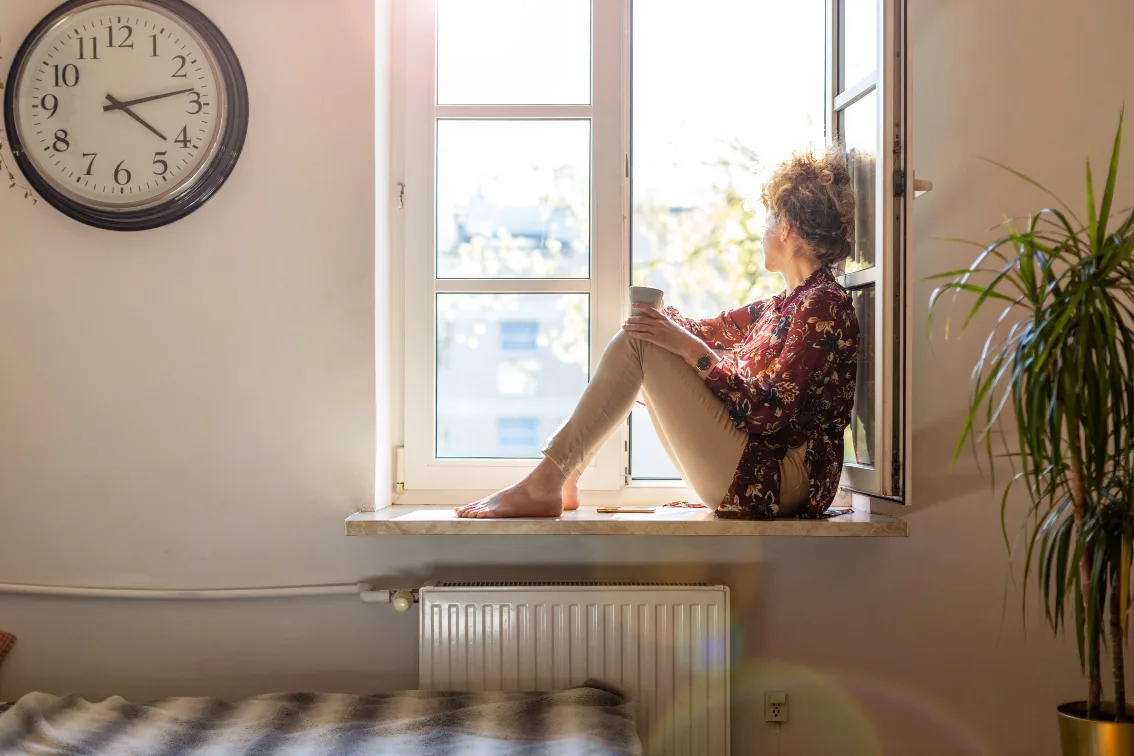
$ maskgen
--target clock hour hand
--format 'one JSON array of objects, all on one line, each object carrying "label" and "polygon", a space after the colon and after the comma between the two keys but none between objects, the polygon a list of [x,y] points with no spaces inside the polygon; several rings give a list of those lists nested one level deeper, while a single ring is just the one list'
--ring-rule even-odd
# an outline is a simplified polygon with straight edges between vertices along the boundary
[{"label": "clock hour hand", "polygon": [[188,88],[172,92],[130,100],[123,102],[118,101],[109,95],[106,97],[113,103],[104,107],[104,112],[115,110],[125,110],[127,107],[139,104],[175,96],[177,95],[190,93],[196,90],[192,88]]},{"label": "clock hour hand", "polygon": [[104,111],[115,110],[120,110],[132,118],[145,127],[164,141],[169,141],[165,136],[150,124],[135,113],[128,107],[128,103],[124,103],[119,101],[111,95],[107,93],[106,98],[113,104],[108,107],[104,107]]}]

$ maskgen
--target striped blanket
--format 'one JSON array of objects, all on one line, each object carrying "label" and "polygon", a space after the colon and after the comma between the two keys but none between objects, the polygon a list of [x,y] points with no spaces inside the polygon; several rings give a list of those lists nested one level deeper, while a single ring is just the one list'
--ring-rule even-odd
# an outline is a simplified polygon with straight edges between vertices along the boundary
[{"label": "striped blanket", "polygon": [[320,694],[264,695],[233,704],[214,699],[169,699],[147,705],[133,704],[117,697],[95,704],[74,696],[62,698],[40,694],[29,694],[0,716],[0,756],[94,756],[230,756],[323,756],[354,754],[372,756],[640,756],[641,750],[626,695],[588,682],[587,686],[549,693],[448,693],[423,691],[367,696]]}]

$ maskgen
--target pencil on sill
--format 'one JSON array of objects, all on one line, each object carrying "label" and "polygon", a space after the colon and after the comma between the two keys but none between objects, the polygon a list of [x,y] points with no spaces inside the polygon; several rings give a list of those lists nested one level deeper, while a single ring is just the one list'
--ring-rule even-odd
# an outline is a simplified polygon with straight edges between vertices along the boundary
[{"label": "pencil on sill", "polygon": [[597,508],[597,513],[613,513],[636,514],[653,514],[656,510],[652,508],[630,507],[601,507]]}]

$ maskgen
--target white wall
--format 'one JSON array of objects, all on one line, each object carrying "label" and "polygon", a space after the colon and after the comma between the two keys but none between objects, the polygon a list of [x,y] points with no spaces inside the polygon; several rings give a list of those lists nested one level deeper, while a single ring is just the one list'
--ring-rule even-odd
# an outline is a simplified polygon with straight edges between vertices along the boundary
[{"label": "white wall", "polygon": [[[375,348],[387,348],[374,329],[373,9],[371,0],[196,0],[228,34],[244,63],[254,101],[248,150],[228,186],[203,210],[173,227],[131,236],[94,231],[0,191],[0,581],[86,585],[228,586],[351,581],[371,575],[407,585],[452,573],[552,575],[722,579],[734,587],[738,662],[734,675],[736,753],[774,753],[774,734],[757,721],[765,688],[789,689],[792,721],[781,734],[783,754],[1056,754],[1053,705],[1081,694],[1073,647],[1051,641],[1038,623],[1023,640],[1014,592],[1004,599],[1004,553],[986,484],[966,462],[952,475],[944,469],[964,406],[965,363],[976,349],[975,339],[930,348],[917,330],[917,505],[907,512],[913,535],[907,540],[604,538],[343,538],[342,517],[370,500],[375,467]],[[1134,100],[1134,52],[1127,43],[1134,11],[1124,0],[1095,0],[1087,7],[1051,0],[911,0],[918,172],[938,187],[918,204],[917,276],[952,267],[966,254],[934,238],[977,234],[1000,216],[1038,205],[1038,195],[975,159],[986,154],[1032,172],[1077,202],[1084,151],[1101,163],[1121,100]],[[0,625],[19,634],[20,642],[0,675],[0,697],[34,690],[143,698],[174,694],[240,695],[276,689],[384,690],[412,686],[416,675],[415,617],[345,599],[171,605],[0,597]],[[4,0],[0,12],[5,57],[55,0]],[[1134,173],[1134,148],[1125,162],[1127,202]]]}]

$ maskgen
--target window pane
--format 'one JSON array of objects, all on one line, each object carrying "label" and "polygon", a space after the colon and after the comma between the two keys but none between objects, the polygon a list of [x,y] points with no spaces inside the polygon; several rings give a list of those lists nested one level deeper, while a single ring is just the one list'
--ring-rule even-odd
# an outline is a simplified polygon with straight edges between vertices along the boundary
[{"label": "window pane", "polygon": [[856,241],[853,259],[848,260],[846,267],[847,273],[874,266],[876,257],[875,216],[877,192],[876,159],[879,139],[876,91],[872,91],[840,113],[840,130],[848,155],[848,165],[856,197]]},{"label": "window pane", "polygon": [[539,434],[539,418],[533,417],[513,418],[500,416],[497,420],[497,443],[502,453],[511,456],[537,457],[542,446]]},{"label": "window pane", "polygon": [[[666,301],[691,316],[706,317],[775,292],[783,287],[782,277],[764,272],[760,237],[764,225],[758,172],[774,166],[792,150],[824,145],[826,6],[821,0],[700,0],[693,7],[688,0],[644,0],[633,5],[633,69],[632,244],[633,283],[665,289]],[[634,477],[680,477],[664,454],[646,413],[640,410],[632,416],[631,470]]]},{"label": "window pane", "polygon": [[436,453],[439,458],[538,458],[544,442],[570,413],[587,383],[589,371],[589,333],[588,294],[438,294],[437,299],[437,360]]},{"label": "window pane", "polygon": [[840,92],[876,71],[878,55],[878,0],[840,0],[839,10],[840,24],[840,45],[839,88]]},{"label": "window pane", "polygon": [[438,278],[586,278],[589,274],[590,122],[585,120],[532,121],[442,120],[438,122],[437,150],[437,272]]},{"label": "window pane", "polygon": [[634,478],[640,480],[674,480],[682,477],[670,460],[658,435],[655,430],[647,409],[640,405],[635,405],[631,417],[631,470]]},{"label": "window pane", "polygon": [[437,10],[438,38],[438,104],[588,104],[590,99],[591,21],[589,0],[439,0]]},{"label": "window pane", "polygon": [[875,347],[874,341],[875,309],[875,290],[872,286],[850,291],[860,327],[860,341],[855,399],[851,423],[844,432],[844,463],[874,465],[875,415]]}]

